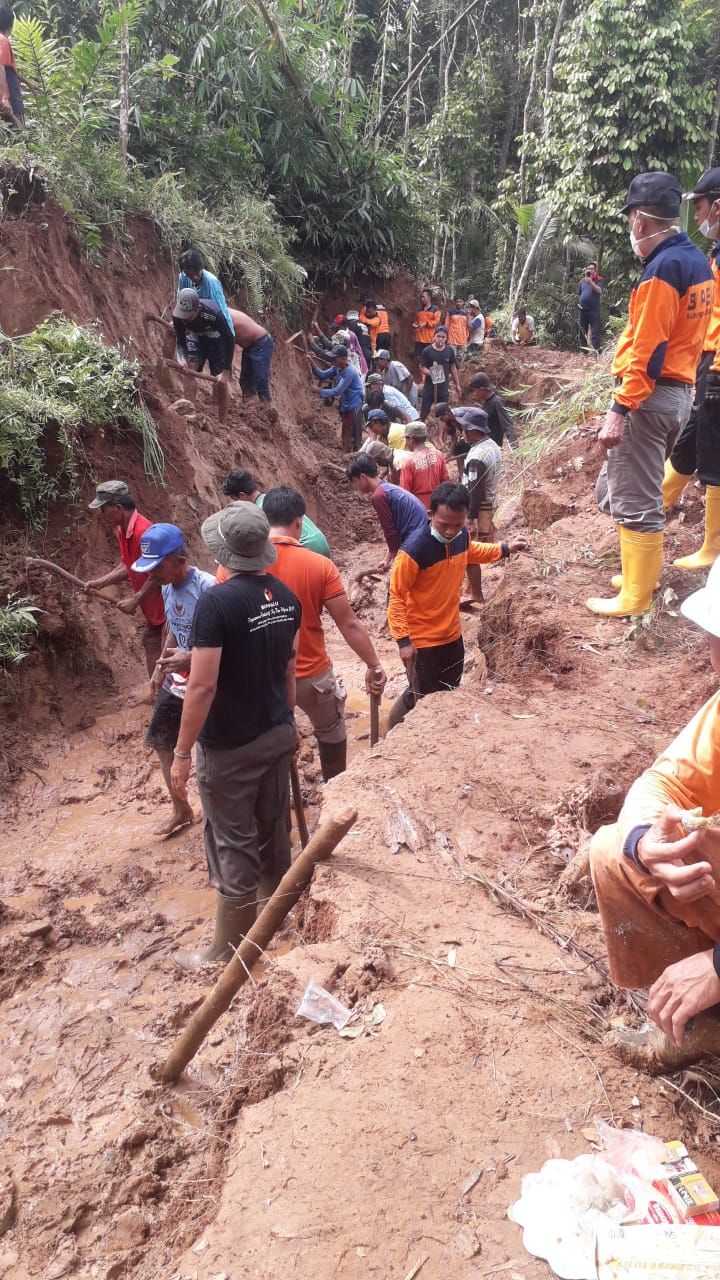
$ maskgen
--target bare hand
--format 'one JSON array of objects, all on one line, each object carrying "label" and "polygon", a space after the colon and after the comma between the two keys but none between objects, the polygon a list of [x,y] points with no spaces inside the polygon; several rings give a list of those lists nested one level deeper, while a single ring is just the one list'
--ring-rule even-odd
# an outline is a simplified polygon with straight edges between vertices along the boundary
[{"label": "bare hand", "polygon": [[508,542],[508,549],[511,554],[517,553],[522,551],[526,551],[530,549],[530,542],[524,538],[518,538]]},{"label": "bare hand", "polygon": [[682,811],[670,804],[661,816],[637,843],[637,856],[648,872],[662,880],[672,896],[681,902],[692,902],[704,896],[715,887],[712,861],[702,859],[712,859],[720,866],[720,832],[706,829],[686,835],[680,821]]},{"label": "bare hand", "polygon": [[383,574],[387,572],[390,568],[393,562],[393,556],[388,556],[377,568],[374,572]]},{"label": "bare hand", "polygon": [[188,371],[188,363],[187,359],[177,354],[176,361],[177,365],[184,371]]},{"label": "bare hand", "polygon": [[191,652],[181,648],[168,649],[163,656],[159,659],[158,666],[164,674],[173,673],[185,673],[190,669],[191,661]]},{"label": "bare hand", "polygon": [[87,593],[95,592],[101,589],[101,580],[88,580],[83,585],[83,590]]},{"label": "bare hand", "polygon": [[230,384],[231,380],[231,372],[227,370],[224,370],[218,375],[217,380],[219,383]]},{"label": "bare hand", "polygon": [[650,988],[648,1004],[648,1015],[662,1030],[667,1038],[678,1047],[682,1045],[688,1020],[720,1002],[720,982],[713,964],[713,949],[694,954],[669,966]]},{"label": "bare hand", "polygon": [[387,676],[382,666],[376,667],[367,667],[365,674],[365,684],[366,692],[371,695],[380,696],[387,682]]},{"label": "bare hand", "polygon": [[117,603],[117,609],[128,615],[134,613],[138,606],[138,596],[134,595],[123,600]]},{"label": "bare hand", "polygon": [[609,409],[602,427],[598,433],[597,439],[602,448],[606,450],[618,446],[623,440],[625,421],[624,416]]},{"label": "bare hand", "polygon": [[150,680],[150,690],[153,701],[157,700],[164,681],[164,675],[158,662],[155,668],[152,676]]},{"label": "bare hand", "polygon": [[11,103],[8,99],[2,99],[0,102],[0,117],[7,120],[14,121],[15,118]]},{"label": "bare hand", "polygon": [[478,540],[478,523],[476,519],[468,519],[466,526],[471,540]]},{"label": "bare hand", "polygon": [[399,653],[402,661],[410,678],[413,670],[417,651],[414,644],[411,642],[399,648]]},{"label": "bare hand", "polygon": [[171,783],[175,794],[181,799],[187,801],[188,797],[187,792],[187,783],[191,770],[192,763],[191,759],[180,759],[174,755],[171,770]]}]

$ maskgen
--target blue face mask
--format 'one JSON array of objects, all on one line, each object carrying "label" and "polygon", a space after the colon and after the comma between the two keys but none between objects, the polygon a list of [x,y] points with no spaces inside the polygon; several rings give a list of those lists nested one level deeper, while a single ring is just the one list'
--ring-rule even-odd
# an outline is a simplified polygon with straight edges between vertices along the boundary
[{"label": "blue face mask", "polygon": [[458,534],[452,535],[451,537],[447,537],[442,534],[431,524],[430,530],[431,536],[435,538],[439,542],[444,545],[447,545],[454,541]]}]

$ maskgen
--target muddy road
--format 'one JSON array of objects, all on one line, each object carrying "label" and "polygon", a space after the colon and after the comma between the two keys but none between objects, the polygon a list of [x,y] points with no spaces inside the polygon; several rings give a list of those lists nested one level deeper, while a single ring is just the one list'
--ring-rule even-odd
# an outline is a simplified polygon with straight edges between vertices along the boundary
[{"label": "muddy road", "polygon": [[[310,738],[301,754],[303,785],[312,826],[321,811],[356,805],[359,821],[176,1088],[160,1088],[149,1075],[206,991],[207,980],[175,969],[172,951],[206,937],[211,906],[198,824],[165,841],[152,835],[166,804],[159,770],[141,742],[148,706],[132,703],[140,668],[129,649],[113,694],[73,711],[75,727],[35,737],[31,766],[6,802],[0,960],[2,1190],[0,1276],[20,1280],[99,1276],[196,1280],[297,1277],[404,1277],[422,1263],[421,1277],[549,1274],[523,1254],[519,1231],[504,1218],[522,1176],[549,1156],[585,1151],[593,1116],[697,1143],[705,1173],[718,1179],[711,1124],[677,1092],[683,1082],[650,1080],[625,1067],[602,1042],[613,1017],[629,1015],[626,1004],[608,984],[590,886],[580,881],[570,898],[560,887],[564,867],[594,825],[615,815],[626,785],[712,689],[701,636],[666,606],[641,633],[586,613],[581,602],[612,573],[612,538],[593,506],[590,480],[596,464],[588,434],[579,429],[525,483],[533,498],[518,502],[507,474],[505,533],[527,529],[525,511],[570,504],[569,514],[532,533],[533,553],[485,574],[488,604],[465,619],[468,664],[461,690],[429,699],[371,753],[359,665],[330,626],[332,654],[350,692],[351,768],[322,791]],[[346,1039],[294,1016],[307,981],[323,984],[363,1015],[360,1035]],[[388,698],[403,688],[399,662],[383,624],[384,585],[354,593],[392,674]],[[337,554],[346,582],[379,558],[380,542],[346,543]],[[693,545],[699,511],[693,494],[668,534],[670,552]],[[686,595],[692,581],[666,571],[667,585]]]}]

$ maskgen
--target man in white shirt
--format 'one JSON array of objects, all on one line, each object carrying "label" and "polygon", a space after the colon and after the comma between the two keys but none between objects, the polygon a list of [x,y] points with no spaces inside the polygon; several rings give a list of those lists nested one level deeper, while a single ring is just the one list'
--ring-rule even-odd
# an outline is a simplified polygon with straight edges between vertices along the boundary
[{"label": "man in white shirt", "polygon": [[366,381],[366,399],[368,406],[372,409],[378,408],[391,411],[395,417],[404,423],[413,422],[419,419],[418,411],[403,393],[396,388],[383,382],[383,375],[379,373],[369,375]]},{"label": "man in white shirt", "polygon": [[535,323],[534,318],[523,309],[519,309],[512,322],[511,333],[512,342],[517,345],[533,345],[535,340]]},{"label": "man in white shirt", "polygon": [[468,338],[466,356],[477,355],[483,349],[485,338],[485,318],[481,311],[479,300],[472,298],[466,305],[468,324]]}]

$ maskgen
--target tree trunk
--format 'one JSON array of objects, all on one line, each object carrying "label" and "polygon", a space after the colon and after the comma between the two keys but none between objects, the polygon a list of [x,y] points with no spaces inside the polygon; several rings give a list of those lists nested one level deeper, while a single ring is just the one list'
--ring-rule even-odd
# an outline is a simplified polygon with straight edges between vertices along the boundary
[{"label": "tree trunk", "polygon": [[516,286],[512,294],[512,305],[513,313],[516,313],[522,301],[523,293],[529,277],[531,268],[541,244],[546,230],[554,214],[553,209],[549,208],[537,232],[528,252],[526,259]]},{"label": "tree trunk", "polygon": [[[414,50],[413,45],[413,29],[414,7],[413,0],[411,0],[408,9],[408,40],[407,63],[408,70],[406,83],[405,102],[405,115],[403,139],[403,156],[406,161],[408,157],[410,136],[410,127],[412,96],[412,71]],[[379,131],[385,116],[380,113],[375,130]]]},{"label": "tree trunk", "polygon": [[[407,92],[410,86],[422,72],[441,42],[440,38],[430,45],[414,67],[411,62],[411,49],[408,50],[408,73],[406,79],[390,101],[375,129],[375,134],[379,131],[396,105]],[[470,2],[455,20],[450,24],[445,33],[446,37],[454,33],[472,10],[479,4],[481,0],[470,0]],[[412,5],[408,5],[408,10],[410,17],[413,11]],[[409,118],[409,113],[406,106],[406,128]],[[263,0],[255,0],[255,4],[260,4]]]},{"label": "tree trunk", "polygon": [[127,21],[122,25],[120,53],[119,133],[118,141],[119,151],[123,164],[127,163],[129,140],[130,90],[130,48],[129,27]]},{"label": "tree trunk", "polygon": [[[352,57],[354,41],[356,10],[356,0],[349,0],[346,18],[346,23],[348,34],[348,41],[344,57],[344,78],[346,82],[350,79],[352,64]],[[339,117],[341,124],[344,123],[345,117],[347,97],[347,90],[344,88],[341,94]]]},{"label": "tree trunk", "polygon": [[718,127],[720,123],[720,76],[719,76],[716,87],[715,99],[714,103],[712,120],[709,137],[708,151],[706,161],[706,169],[713,166],[717,141]]},{"label": "tree trunk", "polygon": [[560,37],[567,7],[567,0],[561,0],[557,15],[550,47],[547,57],[543,111],[543,135],[546,140],[549,136],[550,126],[549,109],[555,62]]},{"label": "tree trunk", "polygon": [[[536,85],[539,59],[541,26],[538,10],[538,0],[534,1],[532,12],[532,17],[534,24],[534,42],[530,78],[523,113],[523,126],[518,179],[519,205],[526,204],[526,175],[527,153],[531,117]],[[516,280],[523,234],[519,224],[516,236],[510,280],[509,296],[513,297],[516,292]]]},{"label": "tree trunk", "polygon": [[376,123],[381,120],[383,112],[384,97],[386,74],[389,30],[391,7],[391,0],[386,0],[384,24],[380,66],[377,115],[376,118]]}]

